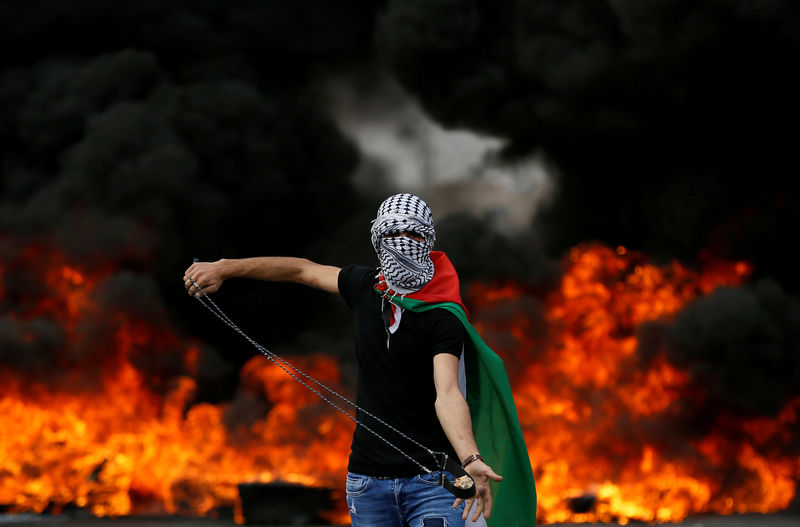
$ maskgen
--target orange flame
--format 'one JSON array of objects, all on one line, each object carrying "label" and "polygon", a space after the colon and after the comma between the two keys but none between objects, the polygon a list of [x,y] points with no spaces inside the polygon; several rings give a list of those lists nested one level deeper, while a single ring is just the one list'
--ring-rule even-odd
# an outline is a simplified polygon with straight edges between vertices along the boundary
[{"label": "orange flame", "polygon": [[[548,330],[537,332],[525,314],[535,302],[518,286],[492,287],[473,285],[469,301],[480,332],[504,359],[510,372],[519,372],[512,378],[512,388],[537,481],[541,523],[615,521],[675,522],[700,512],[734,513],[771,512],[786,508],[793,498],[800,459],[753,447],[769,438],[787,434],[795,424],[800,399],[791,400],[776,419],[737,420],[736,427],[746,434],[725,434],[726,425],[720,421],[709,435],[675,449],[668,439],[645,429],[657,426],[667,436],[673,433],[669,428],[682,404],[691,404],[688,374],[659,357],[644,368],[638,360],[636,329],[644,322],[670,318],[687,302],[724,285],[740,285],[751,272],[748,264],[716,262],[700,275],[676,263],[660,267],[646,263],[641,255],[621,247],[615,251],[601,246],[583,246],[570,251],[560,290],[550,296],[541,308],[548,323]],[[718,458],[721,452],[729,452],[750,477],[737,485],[724,481],[724,469],[732,460]],[[647,443],[655,436],[659,444]]]},{"label": "orange flame", "polygon": [[[243,389],[269,400],[270,412],[255,421],[230,430],[224,423],[229,404],[193,403],[196,382],[189,374],[195,371],[199,353],[198,343],[187,344],[166,326],[126,312],[98,313],[92,294],[114,271],[108,268],[87,272],[67,263],[64,255],[54,252],[43,257],[41,248],[27,248],[22,257],[30,276],[42,277],[41,297],[22,300],[18,309],[5,315],[21,322],[47,317],[58,320],[65,334],[65,346],[87,344],[80,328],[89,318],[100,316],[112,319],[114,330],[100,342],[103,363],[97,368],[98,379],[87,378],[87,363],[56,357],[46,380],[26,379],[9,368],[0,368],[0,418],[3,422],[0,441],[0,503],[11,511],[58,512],[68,505],[88,508],[97,517],[159,512],[214,516],[221,507],[237,507],[238,483],[280,481],[338,488],[346,470],[346,455],[353,426],[345,419],[331,413],[320,400],[263,357],[253,357],[241,371]],[[145,378],[130,360],[143,352],[181,357],[186,374],[168,379],[165,390],[154,391],[152,379]],[[338,365],[331,357],[316,355],[292,360],[297,367],[340,391]],[[332,518],[341,519],[343,512],[331,510]]]},{"label": "orange flame", "polygon": [[[167,322],[123,311],[101,312],[94,295],[114,272],[113,267],[85,269],[70,262],[63,254],[32,246],[21,253],[20,261],[0,267],[0,276],[19,268],[42,281],[36,295],[25,293],[3,317],[26,324],[39,319],[57,320],[63,332],[63,346],[74,350],[67,358],[55,353],[51,372],[27,377],[0,365],[0,504],[12,511],[57,512],[69,504],[86,508],[98,516],[161,512],[213,516],[225,507],[236,507],[238,483],[284,481],[342,490],[352,424],[263,357],[257,355],[242,368],[238,399],[221,405],[195,402],[200,343],[180,338]],[[710,433],[675,448],[667,438],[641,429],[656,426],[667,434],[682,405],[692,404],[689,374],[660,357],[643,366],[637,359],[637,327],[646,322],[673,317],[686,303],[721,286],[743,284],[751,270],[746,263],[713,262],[700,274],[675,263],[656,267],[630,249],[587,246],[569,252],[560,289],[542,300],[514,284],[495,286],[473,284],[468,297],[474,321],[485,339],[505,359],[537,482],[541,523],[599,521],[678,521],[692,513],[770,512],[785,508],[793,498],[800,461],[768,447],[792,442],[800,399],[789,401],[777,418],[742,418],[721,414]],[[292,360],[301,369],[341,392],[338,363],[330,357],[316,355]],[[134,359],[143,356],[180,356],[180,371],[157,382],[146,375]],[[238,400],[263,402],[261,414],[251,419],[231,419]],[[83,333],[87,321],[99,317],[110,320],[108,334],[90,342]],[[733,483],[720,476],[733,463],[751,477]],[[330,521],[348,523],[346,510],[330,511]],[[33,344],[38,337],[33,331],[21,340]],[[0,301],[9,294],[0,280]]]}]

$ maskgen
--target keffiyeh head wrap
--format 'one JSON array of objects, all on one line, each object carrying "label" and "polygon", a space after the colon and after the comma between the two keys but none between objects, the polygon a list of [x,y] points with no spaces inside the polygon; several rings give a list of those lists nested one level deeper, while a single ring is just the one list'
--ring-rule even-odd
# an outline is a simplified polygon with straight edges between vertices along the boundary
[{"label": "keffiyeh head wrap", "polygon": [[[431,212],[427,204],[415,195],[404,193],[389,197],[381,204],[371,229],[372,242],[380,262],[380,270],[389,288],[398,293],[405,294],[419,290],[433,278],[434,266],[430,256],[435,240],[435,233]],[[403,232],[414,233],[425,240],[421,241],[398,235]]]}]

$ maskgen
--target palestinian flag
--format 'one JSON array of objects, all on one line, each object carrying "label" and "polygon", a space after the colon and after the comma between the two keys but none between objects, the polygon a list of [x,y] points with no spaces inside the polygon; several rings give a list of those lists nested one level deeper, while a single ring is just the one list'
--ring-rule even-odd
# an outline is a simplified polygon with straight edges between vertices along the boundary
[{"label": "palestinian flag", "polygon": [[[461,301],[459,281],[455,268],[444,253],[432,250],[431,255],[435,268],[434,278],[420,291],[408,295],[392,297],[391,301],[405,309],[418,312],[438,308],[450,310],[463,324],[468,336],[465,348],[465,365],[467,381],[467,399],[470,409],[474,434],[480,451],[486,462],[497,473],[504,477],[501,483],[491,482],[493,504],[491,514],[486,523],[491,527],[531,527],[535,525],[537,501],[534,480],[527,449],[522,433],[513,399],[509,381],[501,358],[490,349],[469,321],[468,311]],[[380,284],[377,289],[385,291],[385,284]]]}]

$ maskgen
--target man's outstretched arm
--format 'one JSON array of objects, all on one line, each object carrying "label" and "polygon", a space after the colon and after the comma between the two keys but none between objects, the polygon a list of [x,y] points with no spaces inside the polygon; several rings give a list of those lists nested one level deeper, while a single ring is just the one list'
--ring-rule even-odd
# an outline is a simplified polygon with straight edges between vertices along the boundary
[{"label": "man's outstretched arm", "polygon": [[285,257],[256,257],[240,259],[224,259],[213,262],[194,262],[184,273],[184,284],[189,294],[193,296],[200,292],[191,281],[193,280],[207,293],[217,292],[224,281],[230,278],[247,278],[279,282],[294,282],[333,293],[338,294],[338,277],[340,268],[334,266],[322,265],[303,258]]}]

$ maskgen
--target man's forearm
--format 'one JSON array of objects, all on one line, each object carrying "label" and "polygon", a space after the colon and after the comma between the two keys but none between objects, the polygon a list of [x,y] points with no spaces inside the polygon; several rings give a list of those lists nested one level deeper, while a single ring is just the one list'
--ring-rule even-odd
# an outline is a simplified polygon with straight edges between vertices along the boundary
[{"label": "man's forearm", "polygon": [[[462,462],[474,454],[479,454],[477,446],[472,429],[471,417],[468,405],[459,390],[451,388],[438,393],[435,405],[438,418],[451,444]],[[470,513],[473,522],[477,521],[482,512],[487,519],[491,515],[492,499],[490,485],[490,481],[498,482],[502,480],[501,476],[497,474],[480,458],[475,458],[464,468],[476,485],[475,503],[472,499],[467,500],[462,516],[465,521]],[[457,498],[452,507],[456,508],[462,500]]]},{"label": "man's forearm", "polygon": [[293,257],[254,257],[239,259],[222,259],[217,262],[223,279],[234,278],[249,278],[267,281],[286,282],[299,282],[303,274],[303,270],[312,262],[306,259]]},{"label": "man's forearm", "polygon": [[469,407],[460,392],[452,391],[448,393],[438,396],[435,405],[438,418],[447,437],[459,457],[459,462],[469,456],[478,452],[477,444],[474,437]]},{"label": "man's forearm", "polygon": [[201,288],[204,293],[214,293],[219,289],[224,281],[230,278],[247,278],[278,282],[295,282],[338,294],[338,267],[318,264],[304,258],[288,257],[255,257],[239,259],[221,260],[214,262],[195,262],[184,272],[184,284],[190,296],[198,294]]}]

